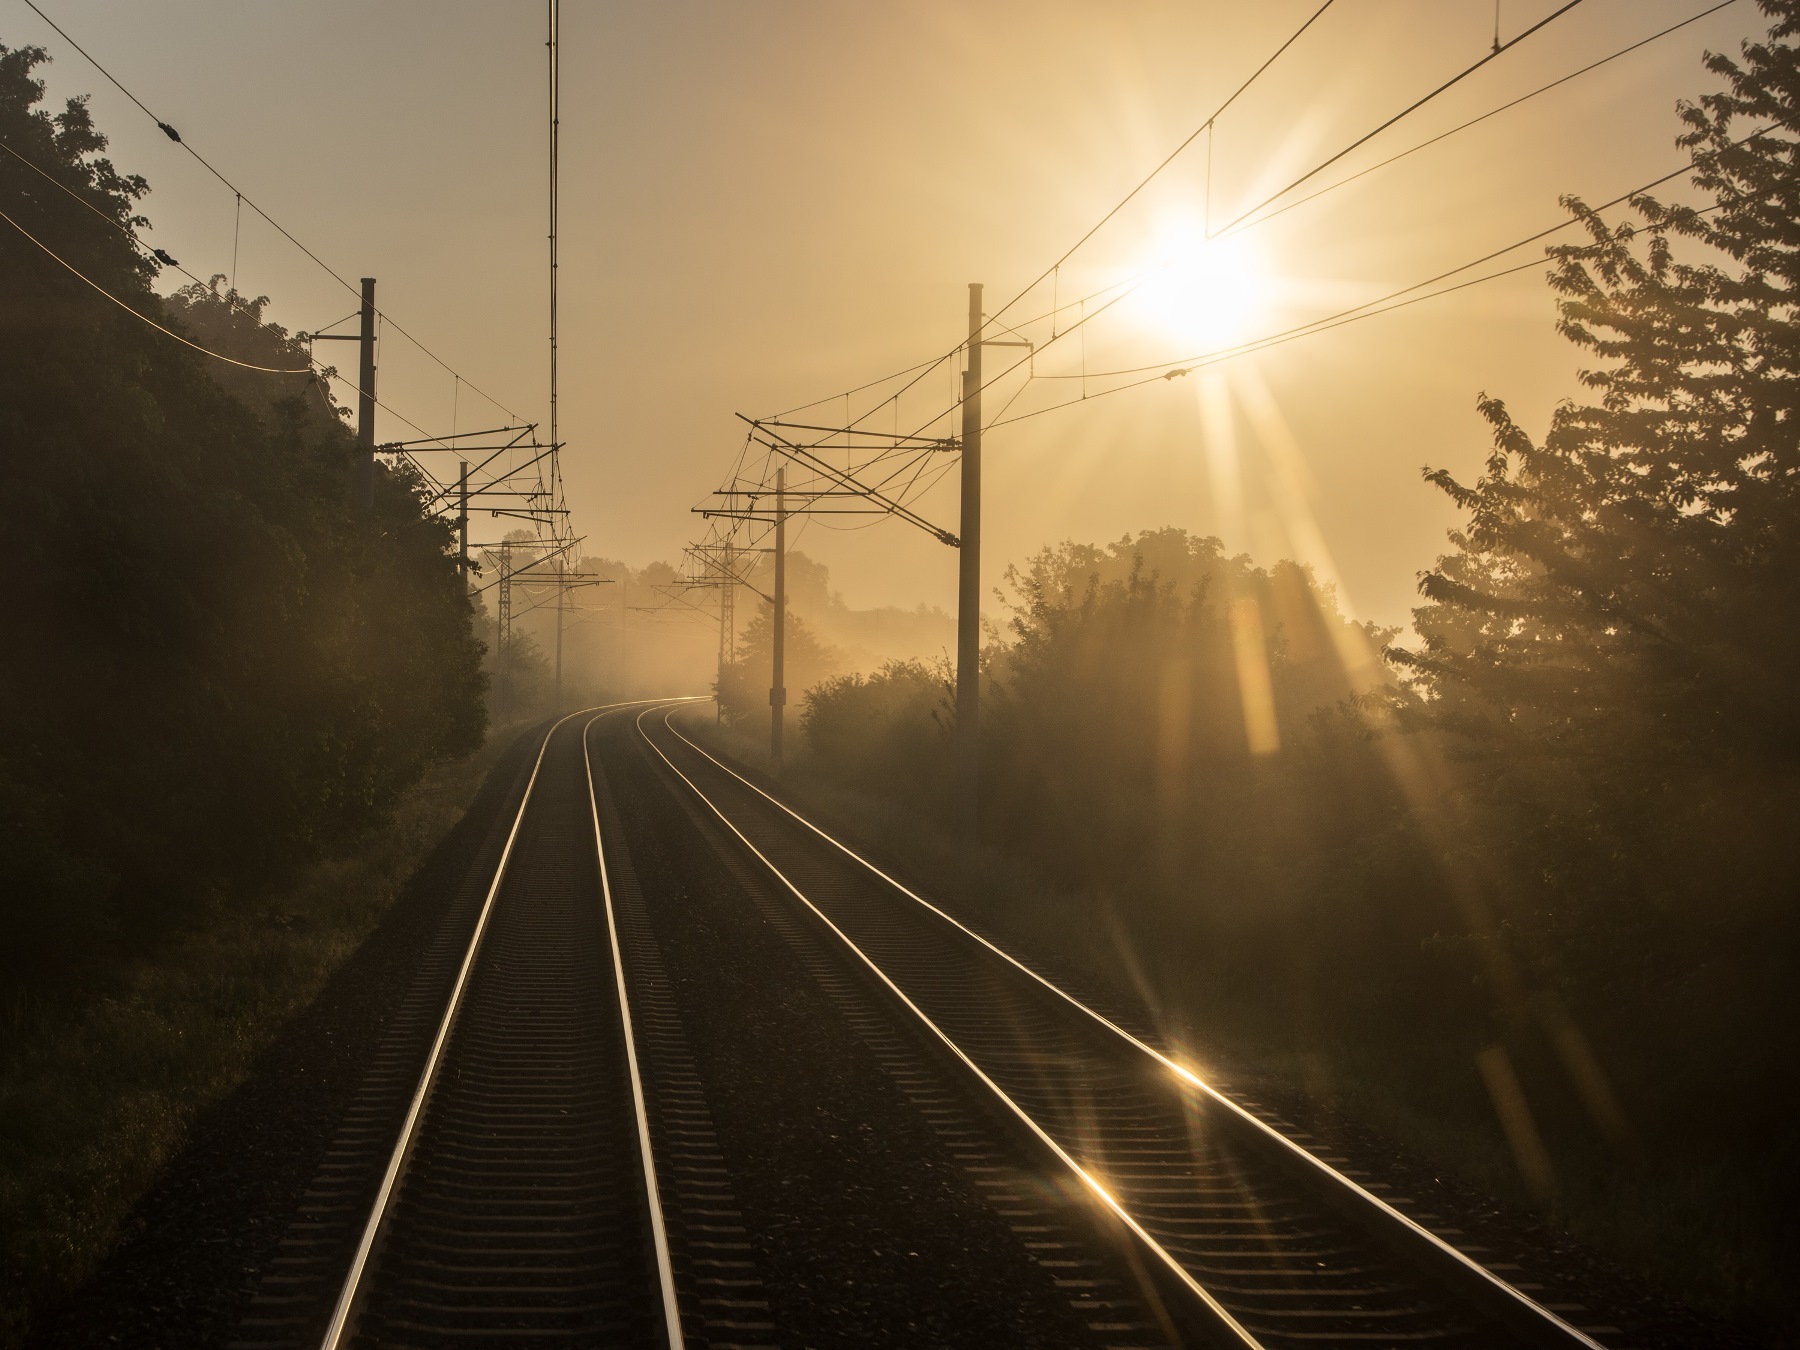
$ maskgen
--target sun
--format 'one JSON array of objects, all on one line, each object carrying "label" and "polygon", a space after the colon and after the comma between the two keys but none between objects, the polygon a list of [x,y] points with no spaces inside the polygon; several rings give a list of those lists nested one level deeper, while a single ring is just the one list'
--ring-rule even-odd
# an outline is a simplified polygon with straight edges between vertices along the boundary
[{"label": "sun", "polygon": [[1208,239],[1197,228],[1167,232],[1151,263],[1145,268],[1133,297],[1142,322],[1189,348],[1229,346],[1255,336],[1271,317],[1276,286],[1261,250],[1244,236]]}]

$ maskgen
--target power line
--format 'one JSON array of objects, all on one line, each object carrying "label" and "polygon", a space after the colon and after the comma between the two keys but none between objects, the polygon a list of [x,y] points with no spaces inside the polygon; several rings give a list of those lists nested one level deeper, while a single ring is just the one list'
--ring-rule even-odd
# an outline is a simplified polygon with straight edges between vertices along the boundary
[{"label": "power line", "polygon": [[[1582,0],[1570,0],[1562,7],[1509,41],[1503,43],[1499,41],[1497,33],[1494,49],[1489,53],[1413,104],[1318,165],[1299,178],[1248,211],[1243,213],[1232,222],[1212,235],[1216,237],[1254,227],[1308,202],[1318,198],[1428,147],[1482,122],[1512,109],[1529,100],[1600,68],[1605,65],[1664,37],[1701,20],[1735,3],[1737,0],[1723,0],[1693,15],[1626,46],[1608,55],[1577,70],[1548,83],[1528,93],[1481,114],[1407,149],[1380,161],[1341,180],[1295,201],[1286,204],[1264,215],[1249,219],[1257,212],[1317,174],[1357,148],[1440,95],[1478,69],[1490,62],[1509,48],[1520,42],[1579,4]],[[1042,274],[998,311],[986,319],[987,324],[996,323],[1001,315],[1008,310],[1046,278],[1055,274],[1064,262],[1114,216],[1158,174],[1164,169],[1203,132],[1211,128],[1218,115],[1252,83],[1294,40],[1324,12],[1323,8],[1314,13],[1276,53],[1245,82],[1210,118],[1185,139],[1167,158],[1114,207],[1046,272]],[[960,352],[966,344],[960,344],[955,348],[933,361],[921,364],[857,387],[845,393],[852,394],[877,386],[902,375],[920,371],[928,372]],[[1053,316],[1067,310],[1082,306],[1108,293],[1124,283],[1115,283],[1078,300],[1054,306],[1049,315]],[[1038,376],[1034,374],[1031,378],[1054,379],[1083,378],[1106,378],[1107,371],[1097,373],[1089,373],[1084,376]],[[984,389],[1014,371],[1025,362],[1021,361],[1014,364],[984,384]],[[846,395],[838,393],[788,411],[799,411]],[[1091,315],[1084,314],[1082,321],[1074,325],[1067,331],[1071,332],[1078,328],[1083,327],[1087,321],[1112,306],[1109,304]],[[905,393],[904,389],[875,406],[879,408],[898,399],[900,393]],[[850,424],[854,426],[876,410],[872,408]],[[1021,322],[1027,324],[1041,320],[1046,315],[1039,315]],[[1053,342],[1068,334],[1064,332],[1058,332],[1053,334],[1051,341]],[[1045,409],[1023,415],[1022,417],[1038,416]],[[1138,282],[1129,283],[1129,289],[1141,284],[1141,278]],[[1475,266],[1487,259],[1482,259],[1465,266]],[[1014,398],[1008,401],[1008,408],[1018,395],[1015,393]],[[1162,367],[1144,367],[1138,369],[1159,369]],[[914,380],[906,388],[911,388],[918,380]],[[1138,373],[1134,370],[1129,372],[1112,372],[1115,373]],[[989,425],[998,425],[1003,424],[997,421]],[[1009,419],[1009,421],[1022,420],[1019,418]],[[1429,281],[1420,285],[1430,285]],[[787,412],[777,416],[787,416]],[[1511,251],[1510,248],[1500,252]],[[1021,386],[1020,394],[1025,386]],[[945,414],[939,413],[939,418]],[[1464,268],[1454,270],[1467,270]],[[1114,299],[1124,298],[1119,296]],[[1045,347],[1051,344],[1045,343]],[[1523,246],[1515,245],[1511,247]]]},{"label": "power line", "polygon": [[1581,4],[1585,0],[1567,0],[1562,6],[1512,39],[1500,45],[1419,99],[1318,164],[1220,229],[1217,234],[1228,233],[1251,215],[1283,196],[1432,101],[1472,74]]},{"label": "power line", "polygon": [[[1325,1],[1188,136],[1046,270],[992,315],[986,317],[983,327],[996,321],[1045,280],[1051,276],[1170,165],[1279,59],[1336,1]],[[896,400],[936,368],[962,351],[966,343],[959,344],[933,360],[847,391],[841,391],[791,410],[796,411],[880,384],[904,374],[920,372],[888,400],[883,400],[879,407]],[[873,412],[873,408],[852,422],[852,427]]]},{"label": "power line", "polygon": [[196,343],[150,318],[88,277],[0,209],[0,219],[11,225],[48,256],[94,290],[142,322],[201,354],[238,367],[260,372],[282,374],[312,374],[313,366],[297,368],[272,368],[236,359],[211,350]]},{"label": "power line", "polygon": [[105,212],[81,194],[5,142],[0,140],[0,148],[36,173],[107,224],[124,235],[133,246],[161,265],[170,267],[186,276],[196,284],[204,285],[198,277],[170,257],[167,253],[144,242],[131,227]]},{"label": "power line", "polygon": [[[1096,379],[1155,372],[1146,378],[989,424],[989,428],[1012,424],[1111,394],[1187,374],[1193,370],[1290,342],[1542,266],[1545,259],[1536,258],[1421,295],[1412,293],[1580,223],[1583,217],[1577,216],[1443,273],[1332,315],[1242,344],[1172,361],[1090,374],[1087,378]],[[1652,189],[1693,170],[1693,162],[1589,210],[1593,216],[1629,201]],[[1704,215],[1769,194],[1748,194],[1693,211],[1693,215]],[[1732,144],[1741,146],[1773,129],[1773,125],[1756,130]],[[1647,232],[1663,232],[1667,225],[1655,224],[1645,227]],[[1038,376],[1042,379],[1080,378],[1064,376]]]},{"label": "power line", "polygon": [[[1404,109],[1390,117],[1370,131],[1361,136],[1342,149],[1318,164],[1277,192],[1264,199],[1261,203],[1240,215],[1216,233],[1222,235],[1230,232],[1245,221],[1250,216],[1305,182],[1334,163],[1405,118],[1420,109],[1476,71],[1497,58],[1501,55],[1581,4],[1585,0],[1567,0],[1564,4],[1540,21],[1528,28],[1512,39],[1496,46],[1493,50],[1445,81],[1436,88]],[[1127,290],[1090,315],[1084,314],[1082,319],[1063,332],[1052,336],[1043,346],[1048,347],[1077,329],[1084,328],[1086,324],[1111,307],[1131,291]],[[1025,361],[1021,360],[1012,364],[991,379],[984,382],[982,388],[985,389],[1019,368]],[[1109,219],[1130,200],[1129,196],[1108,214]],[[1026,288],[1027,292],[1043,280],[1043,276]],[[1005,312],[1003,307],[988,322],[998,318],[999,314]],[[1094,231],[1090,231],[1088,236],[1084,236],[1084,240],[1092,235]],[[1065,253],[1064,260],[1070,255]],[[1134,189],[1133,196],[1139,189]],[[1319,17],[1315,13],[1314,18]],[[1267,62],[1263,68],[1267,68]],[[1136,289],[1135,285],[1130,289]],[[1071,249],[1070,254],[1075,250]]]},{"label": "power line", "polygon": [[1059,270],[1070,258],[1134,199],[1202,134],[1212,128],[1217,119],[1244,93],[1331,7],[1335,0],[1326,0],[1280,46],[1214,110],[1212,114],[1107,212],[1053,264],[986,320],[991,323],[1007,312],[1027,294]]},{"label": "power line", "polygon": [[[1216,232],[1222,235],[1244,224],[1246,219],[1454,87],[1464,79],[1581,4],[1585,0],[1567,0],[1557,10],[1488,53],[1320,163]],[[993,314],[985,316],[981,327],[985,330],[1052,274],[1114,217],[1197,138],[1329,8],[1333,0],[1327,0],[1219,108],[1053,264]],[[1066,329],[1056,333],[1030,353],[983,382],[983,391],[1013,373],[1046,348],[1086,326],[1142,285],[1141,279]],[[920,425],[926,426],[945,414],[941,412]],[[960,345],[938,363],[961,349]]]},{"label": "power line", "polygon": [[[352,294],[360,297],[360,289],[336,271],[243,192],[185,140],[173,126],[157,117],[151,109],[49,16],[32,0],[23,2],[161,129],[167,137],[181,147],[222,184],[232,191],[241,205],[247,205],[308,258]],[[516,421],[517,414],[457,371],[389,315],[383,314],[383,319],[431,360]]]},{"label": "power line", "polygon": [[[920,363],[867,382],[861,385],[789,408],[771,415],[770,420],[785,418],[795,413],[865,391],[907,375],[929,370],[949,357],[941,356],[932,360]],[[883,400],[879,406],[883,406],[889,400]],[[961,345],[955,350],[961,351]]]},{"label": "power line", "polygon": [[[1360,137],[1348,146],[1318,164],[1282,189],[1240,216],[1216,233],[1221,235],[1228,233],[1245,221],[1248,217],[1306,181],[1359,146],[1366,143],[1375,136],[1425,105],[1483,66],[1581,4],[1585,0],[1567,0],[1562,6],[1506,43],[1500,45],[1492,52],[1472,64],[1402,111],[1389,118],[1371,131]],[[984,391],[1016,371],[1043,350],[1078,330],[1084,330],[1087,324],[1097,318],[1136,290],[1144,281],[1140,278],[1092,313],[1084,313],[1080,320],[1062,332],[1053,334],[1051,338],[1033,351],[1031,355],[1015,362],[983,382],[980,390]],[[1043,280],[1042,276],[1016,298],[1011,304]],[[1003,309],[984,321],[984,325],[994,322]],[[941,412],[922,425],[928,425],[938,417],[946,414]],[[1514,245],[1500,252],[1506,252],[1523,245]],[[1453,270],[1465,271],[1466,267]],[[1685,171],[1677,169],[1676,174]]]},{"label": "power line", "polygon": [[[1241,349],[1227,349],[1226,351],[1189,359],[1189,365],[1227,359],[1230,356],[1297,339],[1297,338],[1455,291],[1540,265],[1537,260],[1444,288],[1426,295],[1403,298],[1424,287],[1427,287],[1549,235],[1576,222],[1567,221],[1420,283],[1343,312],[1342,314],[1311,322],[1284,334],[1276,334],[1251,344],[1244,344]],[[1500,42],[1497,34],[1494,49],[1288,184],[1281,190],[1241,214],[1217,234],[1250,226],[1262,221],[1249,219],[1256,214],[1445,93],[1472,74],[1581,4],[1583,0],[1569,0],[1537,23],[1532,25],[1509,41]],[[1259,77],[1302,34],[1329,8],[1329,2],[1318,10],[1210,117],[1046,271],[1040,275],[1002,308],[982,318],[982,330],[999,322],[1001,317],[1047,278],[1059,274],[1059,267],[1113,218],[1204,131],[1210,131],[1220,113]],[[1492,116],[1498,114],[1728,6],[1734,0],[1726,0],[1522,97],[1503,105],[1398,155],[1394,156],[1322,191],[1329,191]],[[876,386],[905,374],[920,373],[893,395],[848,424],[854,427],[878,408],[892,404],[898,406],[898,398],[924,378],[924,374],[948,361],[967,344],[962,344],[933,361],[922,364],[858,387],[842,395],[833,395],[810,404],[801,405],[803,408],[830,401]],[[911,469],[911,478],[897,495],[902,504],[916,500],[942,477],[940,473],[930,474],[921,486],[920,476],[927,465],[923,457],[911,456],[880,482],[883,487]],[[1083,317],[1066,331],[1054,331],[1049,341],[1042,344],[1045,348],[1087,325],[1143,284],[1143,277],[1127,285],[1091,313],[1085,311],[1085,300],[1078,303],[1083,305]],[[1134,370],[1085,375],[1083,379],[1105,378],[1108,375],[1138,373],[1140,370],[1155,369],[1160,372],[1146,380],[1102,391],[1102,394],[1121,391],[1155,379],[1173,378],[1176,374],[1186,373],[1184,370],[1166,370],[1176,363],[1162,363],[1157,368],[1135,368]],[[985,389],[1025,366],[1033,357],[1022,358],[983,383],[982,388]],[[1002,410],[1002,417],[989,424],[990,426],[1004,425],[1040,415],[1054,409],[1042,409],[1005,419],[1006,408],[1010,408],[1012,400]],[[1687,171],[1688,165],[1637,190],[1642,193]],[[888,455],[879,454],[854,470],[861,474]],[[928,426],[945,414],[939,413],[921,425]],[[1058,305],[1051,311],[1053,316],[1066,307]],[[1056,405],[1056,407],[1072,406],[1075,400]],[[1095,295],[1103,295],[1113,287],[1103,289]],[[1608,203],[1599,210],[1607,209],[1618,201]],[[1034,377],[1034,378],[1075,378],[1075,377]],[[1271,218],[1280,210],[1261,219]],[[1033,348],[1034,357],[1039,349]]]},{"label": "power line", "polygon": [[[1266,215],[1247,220],[1240,218],[1239,222],[1220,231],[1219,236],[1228,232],[1234,233],[1257,226],[1295,207],[1315,199],[1366,175],[1451,136],[1480,122],[1509,110],[1528,100],[1599,68],[1646,45],[1694,23],[1736,3],[1736,0],[1722,0],[1722,3],[1715,4],[1710,7],[1679,22],[1646,37],[1562,77],[1524,95],[1499,106],[1408,149],[1368,167],[1319,191],[1285,205]],[[1541,232],[1526,239],[1466,264],[1449,272],[1420,283],[1416,286],[1407,288],[1407,291],[1395,292],[1396,296],[1419,287],[1432,284],[1449,276],[1501,255],[1566,227],[1569,222],[1564,223]],[[1179,362],[1162,362],[1154,365],[1131,368],[1124,370],[1097,372],[1085,372],[1080,375],[1033,375],[1031,379],[1061,380],[1072,379],[1101,379],[1112,375],[1133,374],[1148,370],[1159,370],[1167,366]],[[1057,312],[1089,303],[1123,285],[1133,288],[1143,284],[1144,277],[1140,277],[1134,281],[1114,284],[1103,288],[1079,300],[1058,306]],[[1638,191],[1644,191],[1686,171],[1685,168],[1678,170],[1664,178],[1647,185]],[[1017,368],[1021,361],[995,377],[995,382]],[[1528,30],[1512,41],[1515,43],[1535,30]],[[1045,316],[1040,315],[1033,319],[1021,321],[1025,323],[1035,322]],[[1546,23],[1558,16],[1554,14],[1542,22]],[[1038,415],[1038,411],[1022,415],[1027,417]],[[1618,203],[1614,202],[1598,209],[1605,209]],[[1019,393],[1015,393],[1014,397],[1008,404],[1016,400]],[[1446,83],[1437,93],[1450,86]],[[1502,44],[1502,50],[1513,43]],[[1268,200],[1274,200],[1282,194],[1278,194]],[[1021,394],[1026,386],[1022,385],[1019,392]],[[991,426],[1000,424],[997,419]],[[1373,300],[1370,304],[1381,303]],[[1541,23],[1533,27],[1542,27]],[[1491,56],[1483,60],[1491,60]],[[1344,311],[1349,314],[1354,311]],[[1368,137],[1361,138],[1366,141]],[[1021,419],[1008,419],[1014,421]]]},{"label": "power line", "polygon": [[1357,172],[1242,224],[1239,229],[1251,228],[1334,191],[1459,133],[1591,72],[1735,4],[1738,0],[1723,0],[1712,6],[1587,65],[1373,164]]}]

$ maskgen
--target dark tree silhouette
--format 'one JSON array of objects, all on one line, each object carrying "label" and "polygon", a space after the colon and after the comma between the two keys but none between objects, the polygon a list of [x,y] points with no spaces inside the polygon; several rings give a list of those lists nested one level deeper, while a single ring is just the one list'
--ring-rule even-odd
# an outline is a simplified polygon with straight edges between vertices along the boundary
[{"label": "dark tree silhouette", "polygon": [[150,287],[160,269],[118,227],[146,227],[136,211],[148,185],[113,169],[82,100],[53,115],[41,110],[40,49],[0,49],[0,140],[0,206],[19,228],[0,222],[0,448],[0,516],[14,576],[0,698],[0,862],[6,979],[63,974],[116,939],[138,945],[222,897],[274,878],[380,824],[400,792],[434,760],[467,752],[482,736],[480,652],[446,527],[423,516],[417,485],[402,474],[382,473],[372,514],[352,509],[346,492],[355,443],[314,375],[249,372],[195,353],[109,300],[26,238],[25,230],[124,305],[215,350],[255,364],[306,370],[305,349],[261,316],[264,301],[194,284],[163,300]]}]

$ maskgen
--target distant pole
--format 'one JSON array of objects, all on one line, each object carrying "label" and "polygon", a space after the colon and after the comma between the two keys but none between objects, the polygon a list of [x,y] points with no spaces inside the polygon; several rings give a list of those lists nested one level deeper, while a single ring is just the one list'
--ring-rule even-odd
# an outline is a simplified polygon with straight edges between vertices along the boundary
[{"label": "distant pole", "polygon": [[459,467],[457,528],[459,540],[459,570],[467,589],[469,574],[468,518],[468,463],[462,460]]},{"label": "distant pole", "polygon": [[715,695],[716,725],[722,725],[722,704],[719,697],[722,692],[727,660],[726,631],[729,604],[727,583],[721,582],[717,588],[719,608],[718,621],[719,629],[715,684]]},{"label": "distant pole", "polygon": [[[736,582],[734,550],[729,541],[723,546],[724,562],[724,580],[720,588],[720,631],[719,682],[715,692],[721,695],[726,668],[731,664],[735,653],[735,598]],[[716,724],[722,725],[722,698],[715,698]]]},{"label": "distant pole", "polygon": [[497,720],[503,720],[507,708],[509,689],[509,650],[511,643],[512,596],[511,592],[512,570],[512,541],[502,541],[500,548],[500,573],[497,584],[496,701]]},{"label": "distant pole", "polygon": [[559,179],[560,15],[558,0],[547,0],[548,98],[549,108],[548,175],[548,235],[549,421],[552,486],[560,491],[560,449],[558,419],[558,269]]},{"label": "distant pole", "polygon": [[375,278],[361,278],[360,347],[358,408],[358,440],[361,448],[356,472],[355,493],[358,504],[366,511],[372,509],[373,499],[376,394],[375,333]]},{"label": "distant pole", "polygon": [[776,485],[774,615],[772,677],[770,694],[771,716],[771,755],[775,768],[779,771],[783,761],[783,733],[785,698],[784,674],[786,597],[785,590],[785,466],[777,468]]},{"label": "distant pole", "polygon": [[562,705],[562,674],[564,611],[564,601],[566,594],[564,561],[559,557],[557,565],[557,588],[555,646],[554,710],[560,712]]},{"label": "distant pole", "polygon": [[965,826],[972,835],[976,831],[979,794],[979,708],[981,471],[982,283],[969,284],[969,336],[963,388],[956,707],[956,751],[958,791]]}]

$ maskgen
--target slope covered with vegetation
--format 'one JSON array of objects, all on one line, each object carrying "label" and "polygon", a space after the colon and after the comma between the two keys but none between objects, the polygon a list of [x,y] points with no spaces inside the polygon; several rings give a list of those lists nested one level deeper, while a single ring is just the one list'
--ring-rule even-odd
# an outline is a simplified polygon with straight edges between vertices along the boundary
[{"label": "slope covered with vegetation", "polygon": [[266,300],[197,281],[164,296],[151,289],[167,265],[133,240],[147,183],[116,171],[82,101],[44,110],[40,49],[0,49],[0,521],[10,560],[9,651],[0,666],[0,1304],[0,1345],[18,1344],[38,1313],[91,1271],[198,1112],[234,1087],[272,1036],[373,929],[413,869],[468,803],[483,762],[465,760],[484,734],[482,654],[447,528],[425,515],[415,483],[379,470],[372,511],[352,505],[353,437],[301,344],[263,317]]},{"label": "slope covered with vegetation", "polygon": [[[0,272],[7,280],[0,322],[0,514],[14,581],[0,711],[0,920],[8,934],[0,974],[9,986],[54,984],[119,945],[131,949],[203,914],[243,887],[271,882],[374,829],[431,762],[470,751],[483,735],[479,647],[444,525],[424,516],[415,486],[396,473],[378,473],[372,513],[350,504],[354,440],[299,343],[261,316],[266,301],[195,283],[164,299],[151,290],[162,266],[129,237],[147,183],[116,171],[82,101],[52,113],[40,107],[39,49],[0,49],[0,211]],[[275,374],[210,358],[145,322],[149,319],[239,363],[301,373]]]}]

